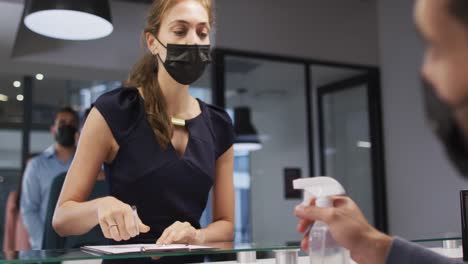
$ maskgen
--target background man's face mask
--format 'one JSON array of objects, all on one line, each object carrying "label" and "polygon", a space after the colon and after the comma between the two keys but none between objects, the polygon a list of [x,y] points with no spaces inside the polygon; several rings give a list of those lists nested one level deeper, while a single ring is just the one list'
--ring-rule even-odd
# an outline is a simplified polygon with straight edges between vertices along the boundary
[{"label": "background man's face mask", "polygon": [[207,64],[211,63],[210,49],[210,45],[190,45],[168,44],[165,46],[156,38],[159,43],[167,50],[166,60],[163,62],[159,54],[157,56],[171,77],[180,84],[187,85],[191,84],[200,78],[204,71]]},{"label": "background man's face mask", "polygon": [[75,136],[77,132],[77,130],[74,126],[68,125],[61,125],[57,130],[55,137],[56,142],[64,147],[70,148],[71,147],[75,146]]},{"label": "background man's face mask", "polygon": [[434,132],[442,142],[446,150],[449,157],[452,162],[463,176],[468,178],[468,150],[466,144],[468,140],[464,138],[463,132],[456,120],[454,116],[455,111],[460,108],[468,107],[468,100],[456,107],[452,107],[442,100],[436,93],[431,84],[427,81],[423,80],[424,91],[427,117]]}]

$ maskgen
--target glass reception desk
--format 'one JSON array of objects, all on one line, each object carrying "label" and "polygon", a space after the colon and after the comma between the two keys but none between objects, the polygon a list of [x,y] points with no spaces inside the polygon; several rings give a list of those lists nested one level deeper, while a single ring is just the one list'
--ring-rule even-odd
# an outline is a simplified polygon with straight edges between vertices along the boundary
[{"label": "glass reception desk", "polygon": [[217,255],[232,254],[236,255],[237,261],[243,263],[247,263],[255,261],[257,252],[274,252],[278,258],[286,258],[290,255],[297,255],[299,251],[299,245],[290,245],[284,242],[252,243],[243,243],[237,244],[230,242],[225,242],[221,243],[216,243],[206,244],[206,246],[212,247],[217,249],[200,251],[164,252],[147,252],[127,254],[109,255],[86,251],[81,249],[36,250],[13,252],[0,252],[0,263],[47,263],[62,262],[66,261],[71,263],[79,261],[84,264],[86,260],[95,263],[100,263],[96,260],[110,260],[114,259],[127,260],[129,264],[133,260],[145,258],[155,258],[175,256],[180,256],[203,255],[208,257],[211,255]]},{"label": "glass reception desk", "polygon": [[[202,251],[166,252],[147,252],[127,254],[109,255],[92,252],[88,252],[80,249],[39,250],[13,252],[0,252],[0,263],[71,263],[101,263],[102,260],[121,260],[125,263],[131,263],[138,260],[153,258],[159,258],[177,256],[183,256],[202,255],[206,256],[205,261],[210,262],[215,262],[220,256],[229,255],[231,261],[218,262],[222,263],[276,263],[280,264],[285,263],[309,263],[304,252],[300,253],[303,257],[299,257],[300,247],[297,244],[284,242],[268,242],[242,243],[238,244],[230,242],[216,243],[206,244],[206,246],[217,248],[212,250]],[[412,241],[448,257],[462,259],[461,238],[457,236],[444,236],[442,237],[413,240]],[[259,259],[257,262],[257,256],[263,254],[267,259]],[[216,258],[210,259],[210,256],[219,256]]]}]

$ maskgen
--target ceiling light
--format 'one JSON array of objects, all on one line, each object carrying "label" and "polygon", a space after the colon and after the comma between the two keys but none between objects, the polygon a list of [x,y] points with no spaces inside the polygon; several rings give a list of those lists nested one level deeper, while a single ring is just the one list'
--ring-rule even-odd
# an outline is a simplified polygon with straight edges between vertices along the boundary
[{"label": "ceiling light", "polygon": [[25,6],[24,17],[24,23],[33,32],[52,38],[68,40],[89,40],[102,38],[111,34],[113,30],[109,1],[104,0],[29,0]]},{"label": "ceiling light", "polygon": [[43,80],[44,79],[44,75],[39,73],[40,74],[36,74],[36,79],[39,80]]},{"label": "ceiling light", "polygon": [[17,88],[21,87],[21,82],[19,81],[14,81],[13,84],[13,86]]}]

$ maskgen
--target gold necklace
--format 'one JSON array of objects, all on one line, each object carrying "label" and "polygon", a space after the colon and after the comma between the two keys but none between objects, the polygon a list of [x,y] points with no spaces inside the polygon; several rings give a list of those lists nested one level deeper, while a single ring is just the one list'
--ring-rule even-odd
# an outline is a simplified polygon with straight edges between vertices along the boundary
[{"label": "gold necklace", "polygon": [[185,126],[186,123],[185,120],[173,117],[171,119],[172,124],[176,126],[186,127]]}]

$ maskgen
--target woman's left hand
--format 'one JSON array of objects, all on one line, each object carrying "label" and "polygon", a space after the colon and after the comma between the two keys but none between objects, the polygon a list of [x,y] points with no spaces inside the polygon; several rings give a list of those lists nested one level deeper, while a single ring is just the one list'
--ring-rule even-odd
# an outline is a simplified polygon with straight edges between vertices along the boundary
[{"label": "woman's left hand", "polygon": [[202,241],[198,241],[197,237],[200,237],[200,230],[195,229],[190,223],[186,222],[180,222],[178,221],[173,224],[164,230],[163,234],[161,236],[157,241],[156,244],[160,245],[177,244],[185,244],[198,243],[202,243]]}]

